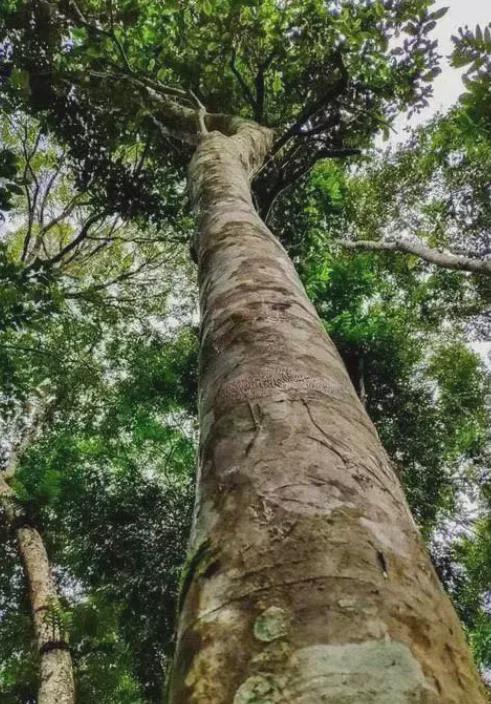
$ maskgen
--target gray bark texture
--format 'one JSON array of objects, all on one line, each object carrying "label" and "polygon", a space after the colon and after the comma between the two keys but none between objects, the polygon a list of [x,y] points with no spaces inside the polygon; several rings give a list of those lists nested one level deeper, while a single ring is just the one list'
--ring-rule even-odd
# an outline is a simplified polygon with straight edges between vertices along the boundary
[{"label": "gray bark texture", "polygon": [[189,184],[198,219],[197,248],[201,304],[200,439],[198,491],[189,557],[183,575],[176,659],[169,685],[170,704],[484,704],[485,698],[456,614],[440,584],[406,504],[405,497],[372,424],[356,394],[342,362],[309,300],[286,252],[257,215],[251,198],[250,181],[271,147],[271,132],[244,121],[232,137],[213,130],[203,135],[190,165]]}]

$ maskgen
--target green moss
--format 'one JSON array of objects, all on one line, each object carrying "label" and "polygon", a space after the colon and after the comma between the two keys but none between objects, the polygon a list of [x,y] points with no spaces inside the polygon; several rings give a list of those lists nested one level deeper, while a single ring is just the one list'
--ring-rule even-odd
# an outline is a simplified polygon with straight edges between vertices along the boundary
[{"label": "green moss", "polygon": [[211,569],[218,564],[218,548],[213,547],[210,540],[206,539],[198,546],[194,552],[189,555],[184,564],[181,573],[180,580],[178,604],[178,613],[180,612],[185,599],[194,578],[198,576],[205,576],[210,573]]},{"label": "green moss", "polygon": [[284,640],[276,640],[270,643],[259,653],[252,659],[252,663],[260,668],[275,669],[287,662],[291,652],[291,646]]},{"label": "green moss", "polygon": [[257,618],[254,624],[254,635],[256,639],[265,642],[270,642],[279,638],[283,637],[287,634],[288,626],[288,615],[286,611],[279,607],[271,606],[260,614]]},{"label": "green moss", "polygon": [[269,673],[251,676],[243,683],[237,691],[232,704],[278,704],[282,700],[283,678]]}]

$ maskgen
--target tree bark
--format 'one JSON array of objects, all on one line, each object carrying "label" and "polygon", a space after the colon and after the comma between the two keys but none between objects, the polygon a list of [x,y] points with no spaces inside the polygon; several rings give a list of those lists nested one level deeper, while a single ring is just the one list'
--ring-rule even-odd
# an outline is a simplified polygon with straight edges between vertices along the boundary
[{"label": "tree bark", "polygon": [[400,239],[393,241],[382,241],[360,240],[356,241],[346,240],[337,240],[336,243],[347,249],[355,250],[378,251],[392,251],[402,253],[411,254],[423,260],[443,268],[474,273],[491,276],[491,260],[481,259],[438,250],[426,246],[419,242],[415,242],[404,239]]},{"label": "tree bark", "polygon": [[36,636],[36,644],[39,654],[39,682],[37,704],[75,704],[75,693],[72,662],[67,639],[60,616],[61,612],[59,600],[51,572],[49,560],[43,540],[37,529],[30,525],[16,505],[14,493],[4,477],[0,475],[0,496],[3,500],[6,514],[10,524],[14,527],[19,554],[22,560],[25,577],[28,585],[29,599]]},{"label": "tree bark", "polygon": [[270,147],[271,135],[267,130],[245,123],[233,137],[214,132],[203,136],[190,166],[190,189],[197,213],[201,324],[200,391],[200,447],[198,489],[190,552],[183,574],[177,652],[168,690],[171,704],[484,704],[485,698],[455,613],[436,576],[408,508],[402,490],[336,350],[316,314],[284,249],[257,215],[251,199],[250,180]]}]

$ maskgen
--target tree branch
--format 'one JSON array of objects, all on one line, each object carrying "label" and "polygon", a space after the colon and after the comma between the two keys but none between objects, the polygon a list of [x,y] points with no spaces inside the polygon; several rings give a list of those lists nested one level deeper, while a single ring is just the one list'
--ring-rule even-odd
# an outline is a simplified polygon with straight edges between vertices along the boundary
[{"label": "tree branch", "polygon": [[371,241],[361,240],[357,241],[341,240],[336,240],[335,243],[347,249],[354,250],[377,251],[389,251],[410,254],[430,263],[451,270],[466,271],[483,275],[491,276],[491,260],[473,258],[431,248],[419,242],[414,242],[404,239],[390,241]]},{"label": "tree branch", "polygon": [[265,98],[265,74],[272,62],[276,54],[276,50],[273,50],[263,63],[260,64],[255,80],[256,95],[254,115],[257,122],[262,122],[264,116]]},{"label": "tree branch", "polygon": [[39,225],[41,229],[44,227],[44,216],[46,207],[48,202],[48,198],[54,185],[58,178],[64,166],[65,152],[63,151],[59,159],[56,167],[49,178],[45,187],[40,206],[39,213]]},{"label": "tree branch", "polygon": [[29,271],[40,266],[51,266],[59,262],[82,242],[88,234],[93,224],[107,216],[107,211],[95,213],[86,219],[86,220],[75,237],[55,255],[50,258],[43,260],[35,259],[32,264],[25,269],[25,272]]},{"label": "tree branch", "polygon": [[113,13],[112,2],[109,3],[111,28],[109,31],[96,26],[87,21],[85,17],[75,1],[76,0],[71,0],[70,4],[74,10],[80,24],[87,29],[95,34],[107,37],[112,40],[116,47],[127,70],[133,74],[133,70],[129,61],[127,55],[121,42],[117,36],[115,31]]},{"label": "tree branch", "polygon": [[253,95],[251,90],[237,68],[236,63],[236,52],[233,48],[230,63],[230,67],[234,76],[235,76],[242,90],[243,94],[245,98],[252,108],[255,115],[257,111],[257,105],[256,100]]},{"label": "tree branch", "polygon": [[[270,178],[266,188],[259,187],[257,191],[259,198],[258,209],[264,221],[268,222],[278,197],[295,184],[310,171],[317,161],[324,159],[340,159],[361,154],[361,149],[351,148],[322,147],[313,153],[303,152],[301,144],[296,144],[287,154],[285,158],[278,166],[276,173],[273,178]],[[267,162],[264,167],[267,168]]]},{"label": "tree branch", "polygon": [[17,443],[11,450],[6,465],[0,473],[0,476],[5,485],[14,477],[21,458],[27,449],[34,441],[38,435],[45,416],[48,410],[48,405],[43,394],[37,400],[37,404],[30,402],[26,404],[25,413],[27,417],[27,423],[25,420],[23,430]]},{"label": "tree branch", "polygon": [[[28,254],[29,246],[32,235],[36,211],[37,201],[40,189],[40,185],[31,163],[32,158],[36,155],[42,135],[41,128],[38,132],[32,150],[29,152],[28,145],[29,136],[27,123],[23,125],[24,134],[21,140],[25,163],[23,174],[23,178],[28,204],[28,221],[27,232],[24,241],[21,257],[21,261],[25,261]],[[31,195],[27,178],[29,172],[34,184],[34,188],[32,196]]]},{"label": "tree branch", "polygon": [[339,71],[339,77],[320,98],[312,104],[307,104],[300,114],[296,121],[280,136],[273,146],[273,154],[277,153],[292,137],[302,134],[302,129],[319,111],[324,110],[343,93],[348,83],[348,75],[343,60],[342,54],[339,50],[334,57],[336,67]]}]

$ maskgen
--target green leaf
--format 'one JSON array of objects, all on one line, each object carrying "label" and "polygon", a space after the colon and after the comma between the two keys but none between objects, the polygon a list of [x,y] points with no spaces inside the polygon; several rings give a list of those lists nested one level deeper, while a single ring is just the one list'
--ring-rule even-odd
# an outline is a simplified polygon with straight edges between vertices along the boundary
[{"label": "green leaf", "polygon": [[448,12],[449,8],[447,5],[447,7],[443,7],[433,12],[429,15],[429,18],[433,20],[439,20]]}]

